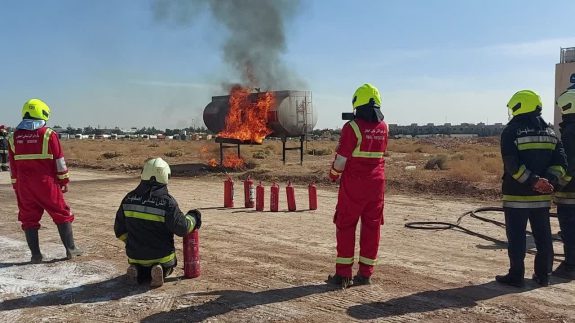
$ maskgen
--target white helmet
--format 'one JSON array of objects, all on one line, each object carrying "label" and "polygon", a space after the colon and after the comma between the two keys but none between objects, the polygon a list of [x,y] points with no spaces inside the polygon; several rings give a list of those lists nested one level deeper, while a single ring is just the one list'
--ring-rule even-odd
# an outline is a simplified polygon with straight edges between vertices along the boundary
[{"label": "white helmet", "polygon": [[575,90],[569,90],[561,94],[557,99],[557,105],[563,115],[568,114],[574,114],[575,112]]},{"label": "white helmet", "polygon": [[141,176],[141,180],[154,180],[159,183],[167,184],[171,174],[171,170],[169,164],[161,158],[154,158],[145,162]]}]

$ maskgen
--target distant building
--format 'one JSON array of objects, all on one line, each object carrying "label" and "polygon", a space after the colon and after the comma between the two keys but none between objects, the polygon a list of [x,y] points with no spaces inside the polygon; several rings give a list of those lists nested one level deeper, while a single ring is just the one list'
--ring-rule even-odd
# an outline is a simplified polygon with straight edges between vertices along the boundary
[{"label": "distant building", "polygon": [[499,136],[505,126],[501,123],[497,123],[492,125],[487,125],[484,123],[475,124],[467,123],[463,123],[459,125],[453,125],[449,123],[446,123],[442,125],[434,125],[433,123],[429,123],[421,126],[414,124],[403,126],[395,124],[390,124],[389,127],[390,136],[395,137],[420,137],[439,136],[460,137],[477,136],[481,137],[494,136]]}]

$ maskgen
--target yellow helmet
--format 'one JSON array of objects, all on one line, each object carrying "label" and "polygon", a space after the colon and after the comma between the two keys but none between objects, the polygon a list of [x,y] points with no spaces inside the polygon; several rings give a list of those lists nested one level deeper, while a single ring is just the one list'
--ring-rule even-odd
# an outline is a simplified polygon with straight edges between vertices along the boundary
[{"label": "yellow helmet", "polygon": [[368,104],[373,104],[373,106],[380,108],[381,106],[381,97],[378,89],[372,85],[367,83],[359,87],[355,92],[353,96],[352,105],[353,103],[353,110],[361,106]]},{"label": "yellow helmet", "polygon": [[43,120],[47,121],[50,116],[50,108],[46,103],[39,99],[29,99],[24,105],[22,109],[22,118],[29,118]]},{"label": "yellow helmet", "polygon": [[512,116],[515,116],[532,112],[538,109],[542,109],[542,103],[541,99],[539,95],[533,91],[529,90],[522,90],[515,93],[511,98],[507,104],[508,109],[509,109]]},{"label": "yellow helmet", "polygon": [[154,180],[159,183],[168,184],[168,181],[171,175],[171,170],[168,163],[161,158],[154,158],[145,162],[141,176],[141,180]]},{"label": "yellow helmet", "polygon": [[575,113],[575,90],[569,90],[561,94],[557,99],[557,105],[559,108],[562,114],[571,114]]}]

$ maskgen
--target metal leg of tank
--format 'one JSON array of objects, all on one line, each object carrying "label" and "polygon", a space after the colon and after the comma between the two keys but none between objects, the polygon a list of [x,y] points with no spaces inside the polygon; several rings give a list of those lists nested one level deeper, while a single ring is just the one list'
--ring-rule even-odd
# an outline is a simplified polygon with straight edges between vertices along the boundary
[{"label": "metal leg of tank", "polygon": [[304,166],[303,165],[304,149],[304,143],[305,137],[303,134],[300,138],[300,165]]},{"label": "metal leg of tank", "polygon": [[284,166],[286,162],[286,137],[282,137],[282,159]]}]

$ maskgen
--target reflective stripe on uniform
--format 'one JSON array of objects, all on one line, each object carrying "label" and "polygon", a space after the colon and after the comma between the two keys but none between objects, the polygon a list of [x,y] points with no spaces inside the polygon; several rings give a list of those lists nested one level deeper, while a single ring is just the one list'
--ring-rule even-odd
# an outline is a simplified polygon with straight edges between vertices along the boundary
[{"label": "reflective stripe on uniform", "polygon": [[341,264],[348,265],[348,264],[350,265],[354,263],[354,259],[352,256],[351,258],[337,257],[336,260],[336,264]]},{"label": "reflective stripe on uniform", "polygon": [[125,233],[121,235],[117,238],[120,240],[124,242],[126,242],[126,241],[128,237],[128,233]]},{"label": "reflective stripe on uniform", "polygon": [[566,204],[575,205],[575,192],[556,192],[554,196],[554,202],[558,204]]},{"label": "reflective stripe on uniform", "polygon": [[557,143],[557,139],[553,137],[549,136],[528,136],[524,137],[521,137],[516,139],[516,143],[518,144],[531,143]]},{"label": "reflective stripe on uniform", "polygon": [[126,211],[134,211],[156,215],[165,216],[166,211],[162,209],[147,206],[131,204],[122,204],[122,208]]},{"label": "reflective stripe on uniform", "polygon": [[572,178],[571,176],[565,174],[565,175],[559,178],[559,183],[561,186],[565,186],[571,182]]},{"label": "reflective stripe on uniform", "polygon": [[59,174],[57,175],[58,179],[62,180],[65,179],[69,178],[69,174],[67,173],[63,174]]},{"label": "reflective stripe on uniform", "polygon": [[13,138],[11,135],[11,141],[10,141],[14,155],[14,160],[30,160],[49,159],[53,159],[53,155],[48,153],[49,143],[50,137],[53,132],[49,127],[44,134],[42,146],[42,150],[41,154],[16,154]]},{"label": "reflective stripe on uniform", "polygon": [[12,184],[16,184],[17,180],[16,178],[12,178],[11,181]]},{"label": "reflective stripe on uniform", "polygon": [[128,258],[128,262],[131,264],[149,265],[162,264],[170,262],[174,260],[175,258],[175,253],[171,253],[171,254],[165,257],[160,258],[156,259],[142,260],[138,259]]},{"label": "reflective stripe on uniform", "polygon": [[377,261],[377,259],[372,259],[360,256],[359,259],[359,261],[360,263],[372,266],[376,265]]},{"label": "reflective stripe on uniform", "polygon": [[385,153],[381,152],[367,152],[361,151],[362,135],[361,131],[360,131],[359,127],[355,121],[350,121],[349,123],[353,130],[355,134],[357,139],[357,143],[355,148],[352,154],[353,157],[368,158],[383,158]]},{"label": "reflective stripe on uniform", "polygon": [[165,222],[165,218],[162,216],[151,214],[134,211],[124,211],[125,218],[126,217],[135,218],[139,219],[144,220],[159,222]]},{"label": "reflective stripe on uniform", "polygon": [[503,207],[516,208],[545,208],[551,206],[551,195],[543,195],[525,196],[503,195]]},{"label": "reflective stripe on uniform", "polygon": [[556,145],[555,143],[550,143],[546,142],[542,143],[538,142],[531,142],[533,143],[529,143],[519,144],[517,146],[518,150],[522,151],[525,150],[553,150],[555,149]]},{"label": "reflective stripe on uniform", "polygon": [[67,168],[66,163],[64,157],[63,157],[56,159],[57,172],[62,173],[67,171]]},{"label": "reflective stripe on uniform", "polygon": [[189,228],[187,232],[189,233],[193,231],[196,225],[196,221],[195,220],[192,216],[188,215],[185,216],[187,222],[189,223]]},{"label": "reflective stripe on uniform", "polygon": [[7,154],[8,152],[8,150],[6,150],[2,149],[1,151],[0,149],[0,154]]},{"label": "reflective stripe on uniform", "polygon": [[525,183],[529,178],[531,175],[531,171],[526,168],[525,165],[521,165],[521,166],[518,171],[514,174],[512,176],[514,179],[521,183]]},{"label": "reflective stripe on uniform", "polygon": [[558,178],[562,178],[566,173],[565,169],[561,166],[559,165],[555,165],[550,167],[547,169],[547,172],[554,175]]}]

